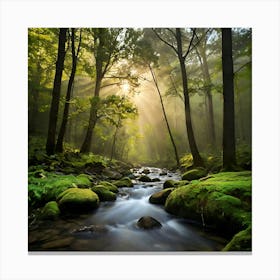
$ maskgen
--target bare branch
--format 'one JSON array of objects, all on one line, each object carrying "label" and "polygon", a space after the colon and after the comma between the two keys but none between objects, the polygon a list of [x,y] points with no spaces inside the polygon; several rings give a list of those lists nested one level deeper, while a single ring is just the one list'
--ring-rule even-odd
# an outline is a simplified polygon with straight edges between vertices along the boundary
[{"label": "bare branch", "polygon": [[183,58],[186,59],[187,56],[191,50],[191,48],[195,35],[196,37],[196,32],[195,31],[196,29],[194,29],[196,28],[192,29],[193,34],[192,32],[192,37],[189,44],[188,48],[185,54],[184,56],[183,54]]},{"label": "bare branch", "polygon": [[244,64],[235,71],[234,70],[234,75],[240,71],[245,67],[250,64],[251,64],[252,61],[248,61],[248,62]]},{"label": "bare branch", "polygon": [[176,48],[171,44],[165,40],[158,34],[154,28],[152,28],[152,30],[159,40],[160,40],[173,49],[178,56],[178,52]]}]

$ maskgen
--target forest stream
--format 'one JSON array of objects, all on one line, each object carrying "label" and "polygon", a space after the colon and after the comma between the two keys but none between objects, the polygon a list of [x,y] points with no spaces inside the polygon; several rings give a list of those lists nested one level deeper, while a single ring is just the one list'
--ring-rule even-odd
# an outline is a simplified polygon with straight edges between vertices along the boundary
[{"label": "forest stream", "polygon": [[[153,179],[157,178],[161,180],[157,182],[141,182],[137,180],[133,180],[134,186],[131,188],[120,188],[115,202],[102,202],[99,208],[87,214],[64,217],[58,220],[52,221],[34,221],[29,224],[29,251],[130,251],[220,251],[225,245],[225,240],[204,230],[201,226],[192,223],[188,220],[176,217],[166,212],[162,206],[149,203],[149,196],[163,189],[163,182],[169,179],[180,180],[180,174],[168,171],[164,173],[162,169],[149,167],[149,177]],[[150,229],[142,229],[137,225],[137,221],[144,216],[150,216],[160,222],[161,227]],[[143,168],[133,170],[136,178],[143,172]]]}]

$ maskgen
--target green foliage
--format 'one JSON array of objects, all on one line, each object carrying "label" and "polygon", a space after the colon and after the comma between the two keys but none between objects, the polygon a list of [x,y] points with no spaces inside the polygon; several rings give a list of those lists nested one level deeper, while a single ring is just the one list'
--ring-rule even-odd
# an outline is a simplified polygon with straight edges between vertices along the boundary
[{"label": "green foliage", "polygon": [[30,206],[35,207],[44,205],[46,202],[57,199],[58,195],[67,189],[80,186],[86,186],[90,187],[91,183],[87,176],[88,175],[81,175],[77,176],[71,175],[61,175],[49,172],[42,170],[37,170],[32,172],[29,172],[28,177],[28,199]]}]

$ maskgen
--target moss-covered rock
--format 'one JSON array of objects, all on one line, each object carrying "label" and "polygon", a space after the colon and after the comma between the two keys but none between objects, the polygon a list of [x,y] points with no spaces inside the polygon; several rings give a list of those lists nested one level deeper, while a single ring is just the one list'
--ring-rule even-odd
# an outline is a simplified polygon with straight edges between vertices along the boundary
[{"label": "moss-covered rock", "polygon": [[169,195],[174,189],[175,188],[168,188],[166,189],[165,189],[156,193],[154,193],[154,194],[150,196],[149,201],[151,203],[156,204],[160,204],[164,205],[166,200]]},{"label": "moss-covered rock", "polygon": [[182,175],[182,180],[187,180],[189,181],[198,179],[206,176],[207,174],[207,170],[202,168],[195,168],[197,169],[193,169],[186,172]]},{"label": "moss-covered rock", "polygon": [[164,189],[169,188],[176,188],[187,185],[188,183],[189,185],[189,181],[185,180],[176,181],[174,180],[166,180],[163,185],[163,187]]},{"label": "moss-covered rock", "polygon": [[119,191],[117,187],[118,186],[116,186],[113,184],[109,182],[105,181],[101,181],[100,180],[99,185],[101,185],[105,187],[110,191],[114,193],[118,193]]},{"label": "moss-covered rock", "polygon": [[53,220],[58,218],[60,214],[60,210],[56,201],[51,201],[47,203],[46,204],[41,211],[41,213],[39,217],[40,219],[45,220],[50,219],[48,220]]},{"label": "moss-covered rock", "polygon": [[141,178],[137,179],[142,182],[152,182],[152,180],[149,176],[145,175],[143,175],[139,177]]},{"label": "moss-covered rock", "polygon": [[84,174],[77,176],[71,175],[73,174],[68,175],[58,174],[50,172],[43,172],[44,176],[36,177],[37,171],[32,171],[34,172],[29,172],[28,177],[28,196],[29,206],[37,207],[41,207],[45,205],[48,201],[56,200],[58,195],[69,188],[73,188],[79,186],[86,187],[90,187],[92,183],[90,181],[88,175]]},{"label": "moss-covered rock", "polygon": [[101,185],[98,185],[91,188],[94,193],[96,193],[101,201],[112,201],[116,200],[116,194],[108,190],[105,186]]},{"label": "moss-covered rock", "polygon": [[226,172],[213,175],[213,177],[203,181],[193,181],[188,185],[175,189],[168,197],[165,204],[165,208],[168,212],[187,218],[202,222],[208,225],[214,226],[221,231],[232,235],[247,227],[251,224],[251,172],[247,171],[242,172]]},{"label": "moss-covered rock", "polygon": [[223,249],[223,251],[251,251],[252,249],[251,227],[252,226],[250,226],[246,229],[241,231],[234,235],[232,239]]},{"label": "moss-covered rock", "polygon": [[174,188],[175,187],[175,183],[176,181],[169,179],[171,180],[166,180],[163,185],[163,187],[164,189],[169,188]]},{"label": "moss-covered rock", "polygon": [[93,190],[87,189],[71,188],[66,190],[59,195],[57,199],[60,210],[64,212],[84,212],[97,208],[99,204],[99,198],[97,194],[92,191]]},{"label": "moss-covered rock", "polygon": [[126,187],[133,187],[133,184],[130,178],[126,177],[125,177],[120,180],[114,181],[113,184],[119,188]]}]

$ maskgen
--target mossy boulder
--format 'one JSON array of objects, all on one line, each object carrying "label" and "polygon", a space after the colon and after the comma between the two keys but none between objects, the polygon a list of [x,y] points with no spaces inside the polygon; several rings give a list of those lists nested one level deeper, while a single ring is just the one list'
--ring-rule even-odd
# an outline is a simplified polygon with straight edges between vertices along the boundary
[{"label": "mossy boulder", "polygon": [[251,251],[252,249],[252,243],[251,230],[251,226],[250,226],[244,230],[241,231],[234,235],[230,242],[223,248],[223,251]]},{"label": "mossy boulder", "polygon": [[137,179],[142,182],[152,182],[152,180],[149,176],[145,175],[143,175],[139,177],[141,178]]},{"label": "mossy boulder", "polygon": [[207,174],[207,170],[203,168],[195,168],[197,169],[192,169],[186,172],[182,175],[182,180],[186,180],[190,181],[198,179],[206,176]]},{"label": "mossy boulder", "polygon": [[116,200],[116,194],[113,192],[107,189],[105,186],[101,185],[98,185],[93,187],[92,186],[91,190],[98,195],[99,199],[102,201],[112,201]]},{"label": "mossy boulder", "polygon": [[189,185],[177,188],[171,192],[166,201],[165,206],[166,211],[176,215],[201,222],[207,225],[215,226],[217,229],[231,236],[251,225],[251,172],[247,171],[242,172],[226,172],[213,175],[213,177],[202,181],[192,181]]},{"label": "mossy boulder", "polygon": [[88,175],[84,174],[77,176],[71,175],[58,174],[50,172],[43,172],[44,176],[36,177],[38,173],[37,171],[33,171],[28,173],[28,196],[29,206],[36,207],[43,207],[47,202],[52,201],[57,199],[58,195],[69,188],[79,187],[90,187],[92,183],[91,182]]},{"label": "mossy boulder", "polygon": [[189,181],[187,180],[182,180],[178,181],[172,180],[166,180],[163,185],[163,187],[164,189],[169,188],[175,188],[187,185],[188,183],[189,185]]},{"label": "mossy boulder", "polygon": [[130,178],[129,177],[125,177],[121,179],[113,182],[113,184],[119,188],[126,187],[131,188],[129,187],[133,187],[133,184]]},{"label": "mossy boulder", "polygon": [[47,203],[46,204],[41,211],[39,218],[43,220],[53,220],[58,218],[60,214],[60,210],[56,201],[51,201]]},{"label": "mossy boulder", "polygon": [[174,189],[175,188],[168,188],[166,189],[165,189],[156,193],[154,193],[154,194],[150,196],[149,201],[151,203],[156,204],[160,204],[164,205],[166,200],[169,195]]},{"label": "mossy boulder", "polygon": [[171,180],[166,180],[163,185],[163,187],[164,189],[169,188],[174,188],[175,187],[175,183],[176,181],[169,179]]},{"label": "mossy boulder", "polygon": [[62,212],[86,212],[93,209],[97,208],[99,205],[99,199],[98,195],[91,190],[89,189],[70,188],[66,190],[59,195],[57,200],[58,202],[59,207]]},{"label": "mossy boulder", "polygon": [[105,187],[110,191],[114,193],[118,193],[119,191],[117,187],[118,186],[116,186],[113,184],[109,182],[105,181],[101,181],[100,180],[99,185],[101,185]]}]

